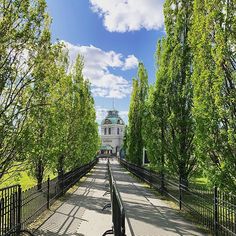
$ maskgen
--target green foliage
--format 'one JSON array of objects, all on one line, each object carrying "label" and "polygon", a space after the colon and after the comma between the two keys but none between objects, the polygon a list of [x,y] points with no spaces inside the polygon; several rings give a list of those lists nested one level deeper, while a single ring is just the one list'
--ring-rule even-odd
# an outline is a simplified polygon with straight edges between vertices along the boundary
[{"label": "green foliage", "polygon": [[[14,163],[24,163],[33,178],[37,180],[39,189],[45,175],[45,171],[58,172],[60,177],[65,171],[73,169],[92,160],[97,153],[99,141],[98,130],[93,98],[90,91],[90,83],[84,79],[82,72],[83,68],[83,60],[79,55],[71,73],[68,69],[68,54],[62,43],[52,45],[50,35],[50,19],[45,12],[46,4],[44,0],[28,0],[20,1],[0,0],[0,116],[0,180],[5,174],[9,175],[16,167]],[[21,171],[19,167],[15,172]]]},{"label": "green foliage", "polygon": [[[52,46],[49,40],[48,44],[43,47],[37,56],[37,63],[32,72],[32,76],[35,80],[34,86],[30,88],[27,95],[32,94],[31,103],[27,118],[21,145],[22,150],[22,154],[25,158],[30,168],[32,176],[37,180],[39,188],[40,188],[44,175],[45,170],[51,161],[52,154],[51,150],[55,144],[53,143],[54,139],[52,137],[54,133],[53,126],[53,115],[52,111],[54,90],[53,90],[61,76],[65,75],[66,65],[63,64],[63,57],[60,57],[62,44]],[[24,99],[28,101],[28,98]]]},{"label": "green foliage", "polygon": [[166,1],[164,9],[165,15],[165,23],[167,31],[166,43],[169,62],[166,66],[167,75],[166,79],[165,94],[169,96],[166,97],[166,104],[167,114],[165,138],[168,151],[166,152],[167,161],[171,170],[178,174],[183,179],[187,181],[196,163],[196,159],[193,153],[193,145],[194,129],[192,113],[192,105],[193,87],[191,82],[192,64],[192,57],[188,39],[191,26],[192,12],[192,1],[180,1],[176,3],[173,1]]},{"label": "green foliage", "polygon": [[166,34],[166,38],[160,41],[157,48],[157,66],[158,70],[156,75],[157,79],[154,88],[151,88],[148,99],[146,103],[147,124],[145,130],[145,135],[147,142],[147,147],[150,159],[153,164],[159,165],[161,170],[167,169],[173,173],[177,174],[183,179],[187,181],[195,166],[196,159],[193,153],[193,144],[194,130],[192,112],[192,105],[193,87],[191,82],[192,60],[191,52],[188,40],[189,38],[189,31],[191,26],[192,8],[192,2],[166,0],[164,7]]},{"label": "green foliage", "polygon": [[[50,113],[47,118],[50,122],[49,133],[50,133],[51,145],[49,145],[49,155],[50,153],[49,163],[52,168],[57,170],[59,176],[61,176],[65,171],[73,169],[90,161],[94,158],[98,149],[99,139],[93,98],[90,91],[90,85],[84,78],[82,73],[83,65],[82,57],[78,56],[72,72],[71,74],[67,74],[67,64],[63,62],[68,60],[65,59],[66,55],[60,55],[61,61],[57,61],[56,65],[60,65],[53,74],[55,83],[53,83],[50,91],[51,97]],[[49,81],[53,81],[51,77]]]},{"label": "green foliage", "polygon": [[123,143],[122,149],[123,151],[122,158],[126,156],[128,156],[128,143],[129,139],[128,134],[128,126],[126,125],[124,130]]},{"label": "green foliage", "polygon": [[194,12],[191,42],[192,49],[194,57],[194,70],[192,78],[194,89],[194,107],[193,112],[196,128],[195,137],[194,141],[197,147],[196,152],[201,161],[201,167],[207,171],[209,178],[214,183],[223,188],[227,188],[235,191],[236,187],[236,151],[236,82],[236,56],[235,52],[236,44],[236,0],[218,1],[215,0],[207,1],[194,0]]},{"label": "green foliage", "polygon": [[73,126],[70,128],[73,129],[74,134],[76,138],[76,142],[73,149],[75,151],[74,156],[74,161],[73,166],[77,166],[85,163],[91,160],[95,155],[98,149],[99,145],[98,127],[96,121],[96,114],[94,106],[94,100],[91,94],[90,89],[90,85],[88,81],[84,79],[82,72],[83,66],[83,62],[82,58],[78,55],[74,68],[74,72],[72,76],[73,84],[75,89],[74,94],[75,106],[73,109],[74,115]]},{"label": "green foliage", "polygon": [[56,169],[59,175],[63,174],[65,170],[71,170],[88,162],[95,156],[98,149],[99,140],[94,103],[90,90],[89,82],[84,79],[82,72],[83,66],[83,62],[80,56],[78,56],[72,72],[70,75],[65,74],[66,70],[58,72],[57,79],[58,77],[58,83],[53,86],[53,93],[52,97],[53,101],[52,110],[52,137],[54,144],[52,147],[52,159],[51,166]]},{"label": "green foliage", "polygon": [[139,62],[138,71],[138,79],[133,79],[133,88],[128,117],[129,115],[129,124],[127,132],[127,138],[128,140],[126,146],[127,144],[127,159],[131,162],[140,165],[142,164],[143,146],[144,148],[143,129],[144,119],[143,114],[145,110],[145,101],[147,97],[148,87],[148,78],[146,70],[143,64]]},{"label": "green foliage", "polygon": [[156,75],[157,79],[155,85],[150,87],[149,91],[149,95],[145,105],[146,106],[145,117],[146,123],[145,121],[144,135],[146,142],[146,146],[149,160],[151,161],[151,164],[157,165],[160,171],[164,170],[164,162],[165,156],[168,150],[167,147],[166,133],[167,127],[166,120],[167,122],[167,112],[166,101],[167,97],[166,90],[167,74],[168,54],[168,49],[166,45],[166,40],[164,39],[158,42],[157,52],[156,56],[158,64],[157,63],[158,70]]},{"label": "green foliage", "polygon": [[29,88],[37,81],[31,75],[32,68],[37,64],[37,54],[45,44],[47,45],[50,38],[50,33],[47,32],[48,18],[45,12],[46,4],[44,0],[17,0],[13,1],[9,0],[0,0],[0,85],[0,178],[9,170],[15,161],[21,160],[22,156],[19,147],[19,143],[23,137],[22,131],[24,127],[31,100],[33,94],[30,94],[25,101]]},{"label": "green foliage", "polygon": [[236,6],[235,0],[221,1],[212,0],[208,1],[195,0],[191,1],[182,1],[166,0],[164,6],[166,37],[159,41],[156,54],[157,66],[156,83],[149,91],[149,96],[145,103],[146,110],[143,115],[146,120],[144,135],[151,165],[156,165],[160,171],[171,171],[187,181],[196,170],[200,174],[204,174],[211,183],[235,192],[236,180],[236,158],[235,154],[236,146],[236,89],[235,85],[236,79],[235,67],[236,29],[236,18],[235,14]]}]

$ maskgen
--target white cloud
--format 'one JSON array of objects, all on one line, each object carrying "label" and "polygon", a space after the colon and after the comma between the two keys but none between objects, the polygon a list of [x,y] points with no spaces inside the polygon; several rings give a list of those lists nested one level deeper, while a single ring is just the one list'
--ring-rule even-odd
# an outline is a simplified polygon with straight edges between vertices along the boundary
[{"label": "white cloud", "polygon": [[104,0],[90,0],[92,10],[96,13],[101,17],[103,17],[103,21],[104,25],[108,31],[113,32],[123,32],[140,30],[142,28],[149,30],[154,29],[158,29],[162,28],[164,24],[163,10],[163,4],[164,0]]},{"label": "white cloud", "polygon": [[120,112],[119,113],[121,118],[125,119],[123,120],[128,120],[128,111],[122,111]]},{"label": "white cloud", "polygon": [[99,124],[100,124],[103,119],[104,119],[107,114],[108,109],[100,107],[101,106],[97,106],[96,109],[96,118]]},{"label": "white cloud", "polygon": [[71,63],[75,62],[75,60],[78,54],[82,55],[84,59],[84,66],[83,73],[86,78],[91,82],[93,95],[103,97],[120,99],[126,97],[131,91],[131,83],[121,76],[116,75],[110,72],[109,68],[116,68],[121,70],[125,70],[137,68],[138,60],[134,55],[129,55],[126,59],[122,54],[111,51],[106,52],[100,49],[91,45],[89,46],[79,46],[73,45],[67,42],[64,42],[69,51]]},{"label": "white cloud", "polygon": [[125,70],[134,69],[132,68],[137,68],[138,64],[138,59],[133,55],[129,55],[125,60],[125,61],[124,65],[122,69]]}]

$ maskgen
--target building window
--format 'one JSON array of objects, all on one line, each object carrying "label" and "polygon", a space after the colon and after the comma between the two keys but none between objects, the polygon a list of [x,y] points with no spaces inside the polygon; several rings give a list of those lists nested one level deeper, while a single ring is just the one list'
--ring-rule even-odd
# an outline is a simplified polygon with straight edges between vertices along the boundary
[{"label": "building window", "polygon": [[117,129],[117,135],[119,135],[119,131],[120,131],[118,127]]},{"label": "building window", "polygon": [[109,131],[109,136],[111,133],[111,129],[110,127],[108,133]]},{"label": "building window", "polygon": [[105,129],[104,127],[104,135],[106,135],[107,131],[106,127]]}]

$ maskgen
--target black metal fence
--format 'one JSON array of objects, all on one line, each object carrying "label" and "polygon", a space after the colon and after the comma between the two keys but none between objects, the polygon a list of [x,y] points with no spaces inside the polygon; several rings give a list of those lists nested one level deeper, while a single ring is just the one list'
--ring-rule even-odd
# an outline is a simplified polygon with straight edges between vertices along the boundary
[{"label": "black metal fence", "polygon": [[117,191],[117,186],[115,182],[113,182],[112,191],[112,218],[114,230],[114,235],[117,236],[125,236],[125,212],[121,197],[118,190]]},{"label": "black metal fence", "polygon": [[82,177],[90,171],[97,162],[97,159],[94,160],[88,164],[87,164],[69,172],[65,173],[62,178],[58,179],[57,177],[51,180],[49,179],[42,184],[42,187],[39,191],[36,186],[22,192],[20,185],[11,186],[7,188],[0,189],[0,236],[19,235],[19,230],[27,227],[27,225],[36,219],[44,210],[49,209],[50,205],[60,196],[62,195],[71,187]]},{"label": "black metal fence", "polygon": [[113,234],[116,236],[125,236],[125,211],[124,207],[119,191],[118,191],[116,183],[112,174],[112,172],[109,160],[108,158],[107,170],[108,172],[109,188],[111,189],[109,190],[111,198],[111,200],[112,218],[113,226],[111,230],[107,230],[103,235],[104,236],[108,234]]},{"label": "black metal fence", "polygon": [[187,185],[183,184],[182,181],[172,177],[164,177],[157,173],[127,162],[124,160],[120,159],[120,163],[128,170],[133,174],[139,178],[146,182],[151,186],[156,189],[160,192],[165,194],[175,201],[179,203],[180,210],[183,208],[189,212],[196,220],[207,228],[211,230],[215,235],[219,235],[236,236],[236,196],[232,194],[223,192],[216,188],[209,190],[203,188],[190,183]]},{"label": "black metal fence", "polygon": [[0,235],[19,235],[18,233],[20,229],[21,211],[21,201],[20,203],[21,195],[21,189],[19,185],[13,185],[15,186],[8,187],[1,189],[0,190]]}]

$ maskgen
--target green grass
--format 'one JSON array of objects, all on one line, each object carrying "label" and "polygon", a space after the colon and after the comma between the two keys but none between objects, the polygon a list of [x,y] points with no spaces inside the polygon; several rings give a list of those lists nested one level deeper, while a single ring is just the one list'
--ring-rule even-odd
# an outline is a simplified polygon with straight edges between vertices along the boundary
[{"label": "green grass", "polygon": [[194,183],[201,186],[206,186],[210,183],[209,182],[208,178],[204,177],[195,177],[197,178],[193,178],[192,181]]},{"label": "green grass", "polygon": [[[16,167],[14,167],[10,170],[11,174],[5,174],[1,180],[0,181],[0,188],[2,188],[17,184],[20,184],[23,190],[26,190],[36,185],[37,183],[37,181],[30,175],[29,175],[27,170],[24,170],[27,168],[20,168],[23,170],[18,170],[18,172]],[[55,174],[52,173],[52,171],[45,171],[44,177],[45,175],[44,182],[48,177],[48,175],[51,179],[55,177]]]},{"label": "green grass", "polygon": [[[210,187],[211,187],[209,179],[202,174],[198,173],[198,174],[194,176],[189,179],[191,183],[195,185],[196,186],[208,189]],[[159,169],[157,166],[148,164],[145,164],[143,167],[149,170],[150,169],[155,172],[159,173],[160,170]],[[165,173],[168,177],[168,175],[172,176],[178,180],[180,178],[177,176],[173,176],[173,173],[167,173],[169,172]]]}]

